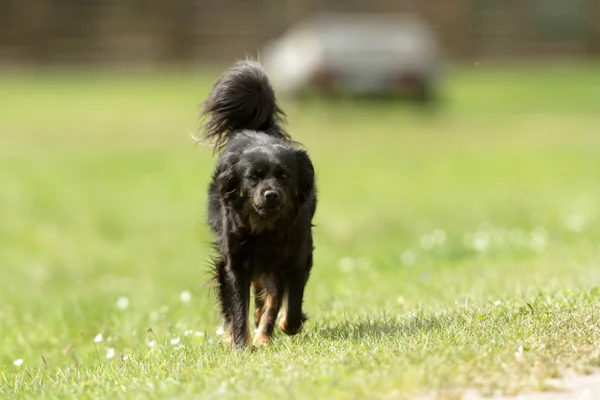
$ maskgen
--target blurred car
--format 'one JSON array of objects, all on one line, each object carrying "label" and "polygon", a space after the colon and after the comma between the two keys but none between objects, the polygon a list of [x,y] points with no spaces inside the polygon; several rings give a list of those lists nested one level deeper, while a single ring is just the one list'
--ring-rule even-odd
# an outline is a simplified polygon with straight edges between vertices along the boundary
[{"label": "blurred car", "polygon": [[433,100],[440,72],[441,59],[436,38],[429,26],[416,16],[405,14],[319,14],[291,28],[281,37],[267,44],[261,52],[261,60],[278,90],[286,94],[296,95],[311,90],[331,94],[345,94],[354,96],[373,95],[407,95],[415,99],[426,101]]}]

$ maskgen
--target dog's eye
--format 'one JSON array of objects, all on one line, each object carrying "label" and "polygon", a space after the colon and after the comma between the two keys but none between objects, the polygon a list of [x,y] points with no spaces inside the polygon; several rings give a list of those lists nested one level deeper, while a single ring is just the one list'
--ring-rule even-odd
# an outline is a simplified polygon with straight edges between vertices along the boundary
[{"label": "dog's eye", "polygon": [[258,175],[256,174],[253,174],[249,175],[248,179],[252,181],[254,181],[258,180]]},{"label": "dog's eye", "polygon": [[285,180],[286,178],[287,180],[288,176],[286,173],[281,173],[280,176],[280,178]]}]

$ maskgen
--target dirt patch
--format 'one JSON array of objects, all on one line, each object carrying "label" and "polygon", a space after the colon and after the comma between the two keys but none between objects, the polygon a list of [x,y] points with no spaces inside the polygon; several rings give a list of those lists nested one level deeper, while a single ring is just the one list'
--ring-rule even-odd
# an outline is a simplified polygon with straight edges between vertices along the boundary
[{"label": "dirt patch", "polygon": [[[562,378],[549,380],[548,384],[558,389],[553,391],[549,391],[532,393],[526,393],[515,396],[504,396],[500,395],[489,397],[487,399],[504,400],[593,400],[600,399],[600,371],[587,375],[578,374],[570,370],[564,372]],[[463,396],[463,400],[481,400],[486,399],[474,391],[469,391]]]}]

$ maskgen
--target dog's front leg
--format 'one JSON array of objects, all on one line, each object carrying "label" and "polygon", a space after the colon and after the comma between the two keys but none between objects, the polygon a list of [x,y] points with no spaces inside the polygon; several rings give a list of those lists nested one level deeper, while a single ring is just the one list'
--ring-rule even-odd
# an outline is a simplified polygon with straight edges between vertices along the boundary
[{"label": "dog's front leg", "polygon": [[260,290],[255,298],[255,303],[259,305],[261,309],[257,309],[255,313],[257,316],[257,331],[252,344],[258,347],[264,346],[271,342],[273,331],[280,308],[283,295],[285,289],[283,281],[280,276],[274,275],[254,278],[253,285]]},{"label": "dog's front leg", "polygon": [[229,307],[230,332],[232,341],[232,345],[234,349],[242,349],[246,347],[251,340],[248,315],[249,311],[250,289],[250,280],[247,271],[242,263],[231,260],[234,262],[228,262],[226,266],[227,271],[225,284],[229,297],[228,301]]},{"label": "dog's front leg", "polygon": [[300,269],[293,269],[285,273],[286,287],[286,303],[284,311],[279,324],[280,329],[287,335],[295,335],[301,331],[307,318],[302,309],[303,299],[305,286],[308,278],[306,270]]}]

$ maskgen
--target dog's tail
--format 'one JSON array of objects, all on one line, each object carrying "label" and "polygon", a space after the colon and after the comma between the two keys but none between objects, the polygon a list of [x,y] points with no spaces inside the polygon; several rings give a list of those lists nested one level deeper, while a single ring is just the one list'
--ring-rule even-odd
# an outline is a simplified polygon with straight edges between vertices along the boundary
[{"label": "dog's tail", "polygon": [[201,118],[205,120],[202,126],[205,133],[202,139],[213,143],[215,151],[221,150],[231,136],[242,130],[254,130],[285,138],[290,138],[282,127],[285,116],[284,112],[278,106],[274,91],[265,72],[259,63],[251,60],[245,60],[237,63],[223,74],[215,83],[210,94],[204,104],[204,108]]}]

